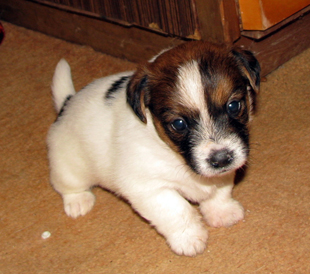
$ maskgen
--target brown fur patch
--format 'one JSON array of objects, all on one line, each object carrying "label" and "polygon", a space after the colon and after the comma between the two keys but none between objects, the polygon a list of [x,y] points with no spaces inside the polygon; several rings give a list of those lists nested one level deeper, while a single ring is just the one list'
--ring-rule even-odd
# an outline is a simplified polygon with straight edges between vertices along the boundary
[{"label": "brown fur patch", "polygon": [[175,144],[169,137],[169,134],[166,133],[165,130],[162,125],[161,121],[154,117],[153,121],[154,123],[155,128],[160,138],[173,150],[178,153],[180,153],[180,151],[179,149]]},{"label": "brown fur patch", "polygon": [[215,90],[212,94],[213,99],[212,101],[218,106],[224,106],[228,101],[232,94],[233,89],[234,91],[234,86],[231,78],[221,78],[220,82],[219,80],[218,82]]}]

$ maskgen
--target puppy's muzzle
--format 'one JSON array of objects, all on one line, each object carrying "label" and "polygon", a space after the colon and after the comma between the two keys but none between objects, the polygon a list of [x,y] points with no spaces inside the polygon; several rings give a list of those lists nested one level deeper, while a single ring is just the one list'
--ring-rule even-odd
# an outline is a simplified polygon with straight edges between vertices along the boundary
[{"label": "puppy's muzzle", "polygon": [[224,168],[227,167],[233,162],[234,158],[233,152],[228,150],[229,149],[219,149],[221,150],[216,150],[212,151],[210,156],[207,160],[207,161],[213,168],[218,169]]}]

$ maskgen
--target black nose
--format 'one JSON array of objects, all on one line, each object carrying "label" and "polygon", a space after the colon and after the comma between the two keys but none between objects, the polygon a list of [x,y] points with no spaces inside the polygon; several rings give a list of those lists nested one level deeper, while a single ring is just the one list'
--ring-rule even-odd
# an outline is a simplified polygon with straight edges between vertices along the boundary
[{"label": "black nose", "polygon": [[207,159],[207,160],[212,167],[217,168],[222,168],[227,166],[232,162],[234,158],[233,156],[233,152],[230,151],[226,149],[222,149],[222,150],[213,151],[209,159]]}]

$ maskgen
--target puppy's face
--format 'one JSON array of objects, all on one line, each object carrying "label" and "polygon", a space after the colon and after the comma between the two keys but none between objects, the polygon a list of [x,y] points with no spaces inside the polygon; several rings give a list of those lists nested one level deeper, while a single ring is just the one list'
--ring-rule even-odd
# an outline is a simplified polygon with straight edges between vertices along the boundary
[{"label": "puppy's face", "polygon": [[[139,68],[129,83],[127,90],[128,101],[139,118],[144,122],[153,122],[158,133],[162,140],[174,150],[182,155],[187,164],[197,173],[204,176],[215,176],[234,170],[245,164],[249,150],[248,123],[255,104],[255,94],[258,90],[260,68],[258,62],[251,53],[237,49],[230,49],[203,42],[190,42],[167,51],[155,58],[148,64]],[[147,107],[151,113],[153,121],[147,121],[146,114]]]}]

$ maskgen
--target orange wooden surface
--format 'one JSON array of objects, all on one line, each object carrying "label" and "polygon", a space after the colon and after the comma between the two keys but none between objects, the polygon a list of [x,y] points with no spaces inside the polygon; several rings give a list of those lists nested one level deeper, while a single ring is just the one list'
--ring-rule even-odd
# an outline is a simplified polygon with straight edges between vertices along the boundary
[{"label": "orange wooden surface", "polygon": [[310,4],[310,0],[239,0],[240,13],[241,15],[243,30],[265,30],[271,27],[304,8]]}]

